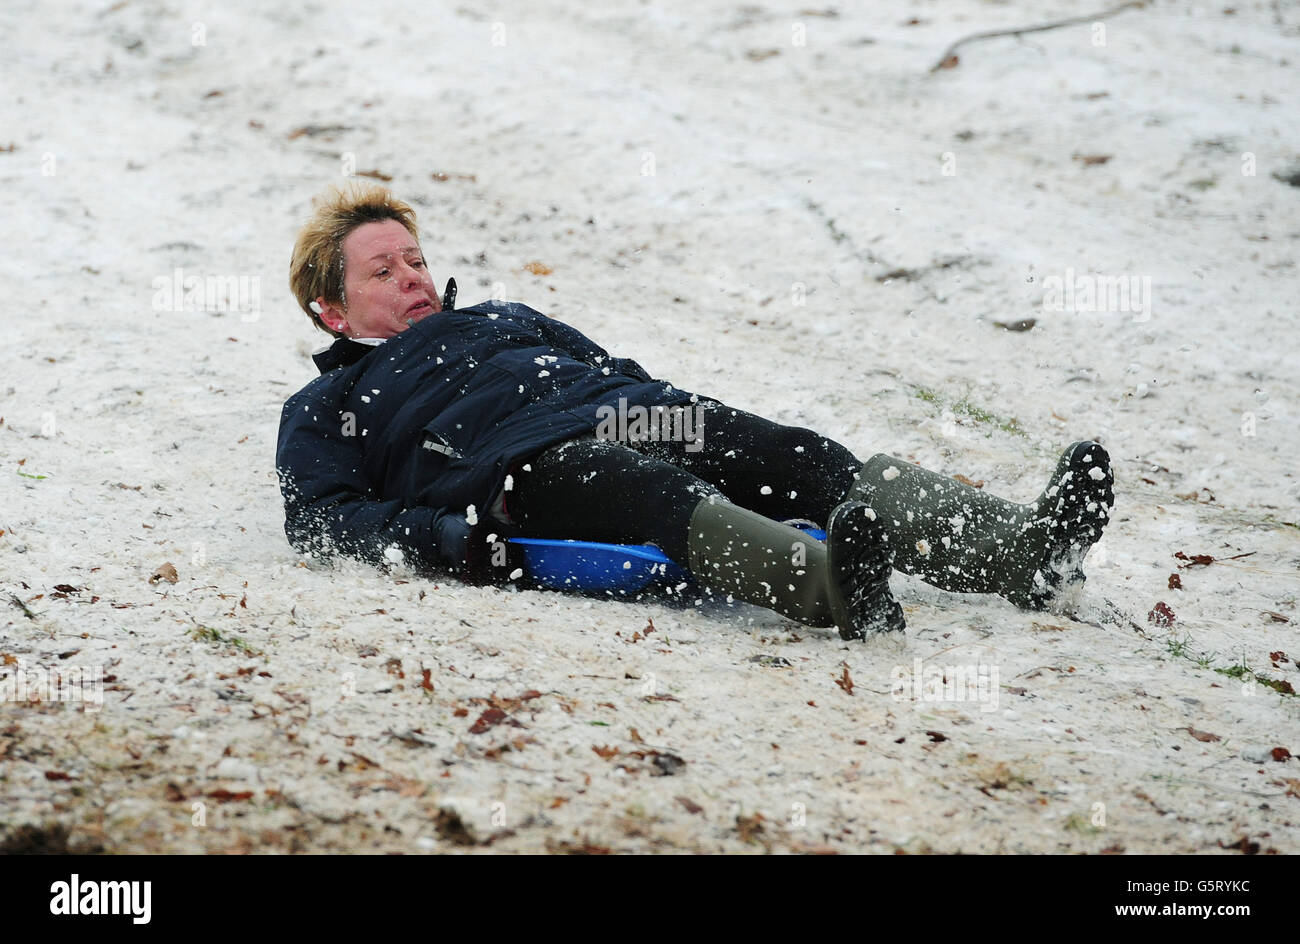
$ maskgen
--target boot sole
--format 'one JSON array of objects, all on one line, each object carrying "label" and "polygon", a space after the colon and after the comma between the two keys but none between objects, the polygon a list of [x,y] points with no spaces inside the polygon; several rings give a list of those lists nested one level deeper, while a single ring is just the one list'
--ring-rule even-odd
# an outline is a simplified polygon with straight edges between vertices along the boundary
[{"label": "boot sole", "polygon": [[1048,488],[1040,499],[1038,523],[1046,519],[1048,528],[1047,551],[1034,571],[1031,587],[1027,591],[1008,596],[1011,602],[1029,609],[1044,610],[1078,589],[1087,580],[1082,568],[1084,557],[1101,536],[1114,504],[1114,477],[1109,455],[1099,443],[1086,441],[1073,443],[1066,451]]},{"label": "boot sole", "polygon": [[842,639],[848,640],[865,639],[868,635],[905,630],[905,621],[901,606],[893,598],[889,585],[889,578],[894,567],[895,556],[883,523],[864,502],[848,501],[833,510],[827,526],[828,563],[831,575],[831,608]]}]

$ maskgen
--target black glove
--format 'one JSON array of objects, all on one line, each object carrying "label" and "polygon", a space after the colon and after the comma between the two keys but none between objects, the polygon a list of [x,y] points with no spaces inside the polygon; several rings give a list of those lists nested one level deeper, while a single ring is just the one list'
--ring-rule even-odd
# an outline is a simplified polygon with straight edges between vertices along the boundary
[{"label": "black glove", "polygon": [[468,535],[464,570],[458,576],[467,582],[476,585],[502,585],[512,582],[512,574],[523,569],[523,553],[521,548],[506,539],[517,530],[494,520],[490,520],[473,526]]}]

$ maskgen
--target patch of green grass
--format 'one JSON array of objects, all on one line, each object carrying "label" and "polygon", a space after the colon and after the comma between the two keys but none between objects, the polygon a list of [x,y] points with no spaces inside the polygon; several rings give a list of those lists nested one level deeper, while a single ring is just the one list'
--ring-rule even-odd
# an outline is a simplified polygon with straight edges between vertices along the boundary
[{"label": "patch of green grass", "polygon": [[1189,637],[1179,638],[1172,635],[1165,639],[1165,647],[1171,656],[1188,660],[1202,669],[1211,669],[1216,673],[1232,679],[1244,682],[1255,682],[1282,695],[1297,696],[1294,686],[1286,680],[1275,680],[1258,674],[1245,662],[1244,655],[1240,662],[1229,666],[1216,666],[1217,653],[1206,653],[1194,654],[1191,649]]},{"label": "patch of green grass", "polygon": [[1272,679],[1258,674],[1247,665],[1243,656],[1242,661],[1227,668],[1215,666],[1214,671],[1227,677],[1242,681],[1252,681],[1281,695],[1295,697],[1297,694],[1293,686],[1289,681]]},{"label": "patch of green grass", "polygon": [[1085,814],[1076,812],[1071,814],[1067,819],[1064,825],[1064,829],[1078,832],[1087,835],[1094,835],[1102,832],[1102,828],[1093,824],[1090,817]]},{"label": "patch of green grass", "polygon": [[952,405],[953,413],[965,415],[980,423],[994,426],[1012,435],[1025,436],[1027,435],[1015,418],[1005,418],[972,403],[966,396]]},{"label": "patch of green grass", "polygon": [[1247,667],[1243,663],[1226,668],[1220,667],[1215,667],[1214,671],[1219,674],[1235,679],[1241,679],[1254,678],[1254,673]]},{"label": "patch of green grass", "polygon": [[945,399],[937,392],[924,387],[917,387],[915,396],[942,411],[946,405],[954,415],[961,415],[987,427],[994,427],[1010,434],[1024,437],[1028,435],[1016,419],[1001,416],[974,403],[965,395],[950,404],[946,404]]},{"label": "patch of green grass", "polygon": [[224,634],[216,628],[204,626],[199,626],[187,633],[193,640],[227,648],[234,649],[246,655],[255,656],[261,655],[260,651],[256,650],[240,637]]},{"label": "patch of green grass", "polygon": [[43,480],[47,478],[47,476],[42,474],[33,474],[18,470],[18,474],[23,477],[35,480]]},{"label": "patch of green grass", "polygon": [[1219,181],[1215,178],[1200,178],[1189,182],[1188,186],[1198,191],[1203,192],[1216,186]]}]

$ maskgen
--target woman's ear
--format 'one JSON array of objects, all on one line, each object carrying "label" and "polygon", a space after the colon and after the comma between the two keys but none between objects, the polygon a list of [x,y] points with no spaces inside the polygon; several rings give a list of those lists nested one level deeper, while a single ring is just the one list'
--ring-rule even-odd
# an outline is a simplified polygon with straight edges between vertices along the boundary
[{"label": "woman's ear", "polygon": [[320,295],[310,306],[324,324],[331,330],[340,334],[347,334],[349,327],[344,311],[339,307],[326,301],[324,297]]}]

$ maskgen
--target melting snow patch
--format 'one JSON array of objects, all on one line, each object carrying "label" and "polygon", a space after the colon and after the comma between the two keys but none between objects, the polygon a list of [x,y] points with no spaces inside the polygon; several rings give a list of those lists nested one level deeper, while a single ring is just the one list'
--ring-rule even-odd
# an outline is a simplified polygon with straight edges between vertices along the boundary
[{"label": "melting snow patch", "polygon": [[882,478],[886,481],[891,481],[897,478],[900,473],[896,467],[891,465],[891,466],[885,469],[882,474]]}]

